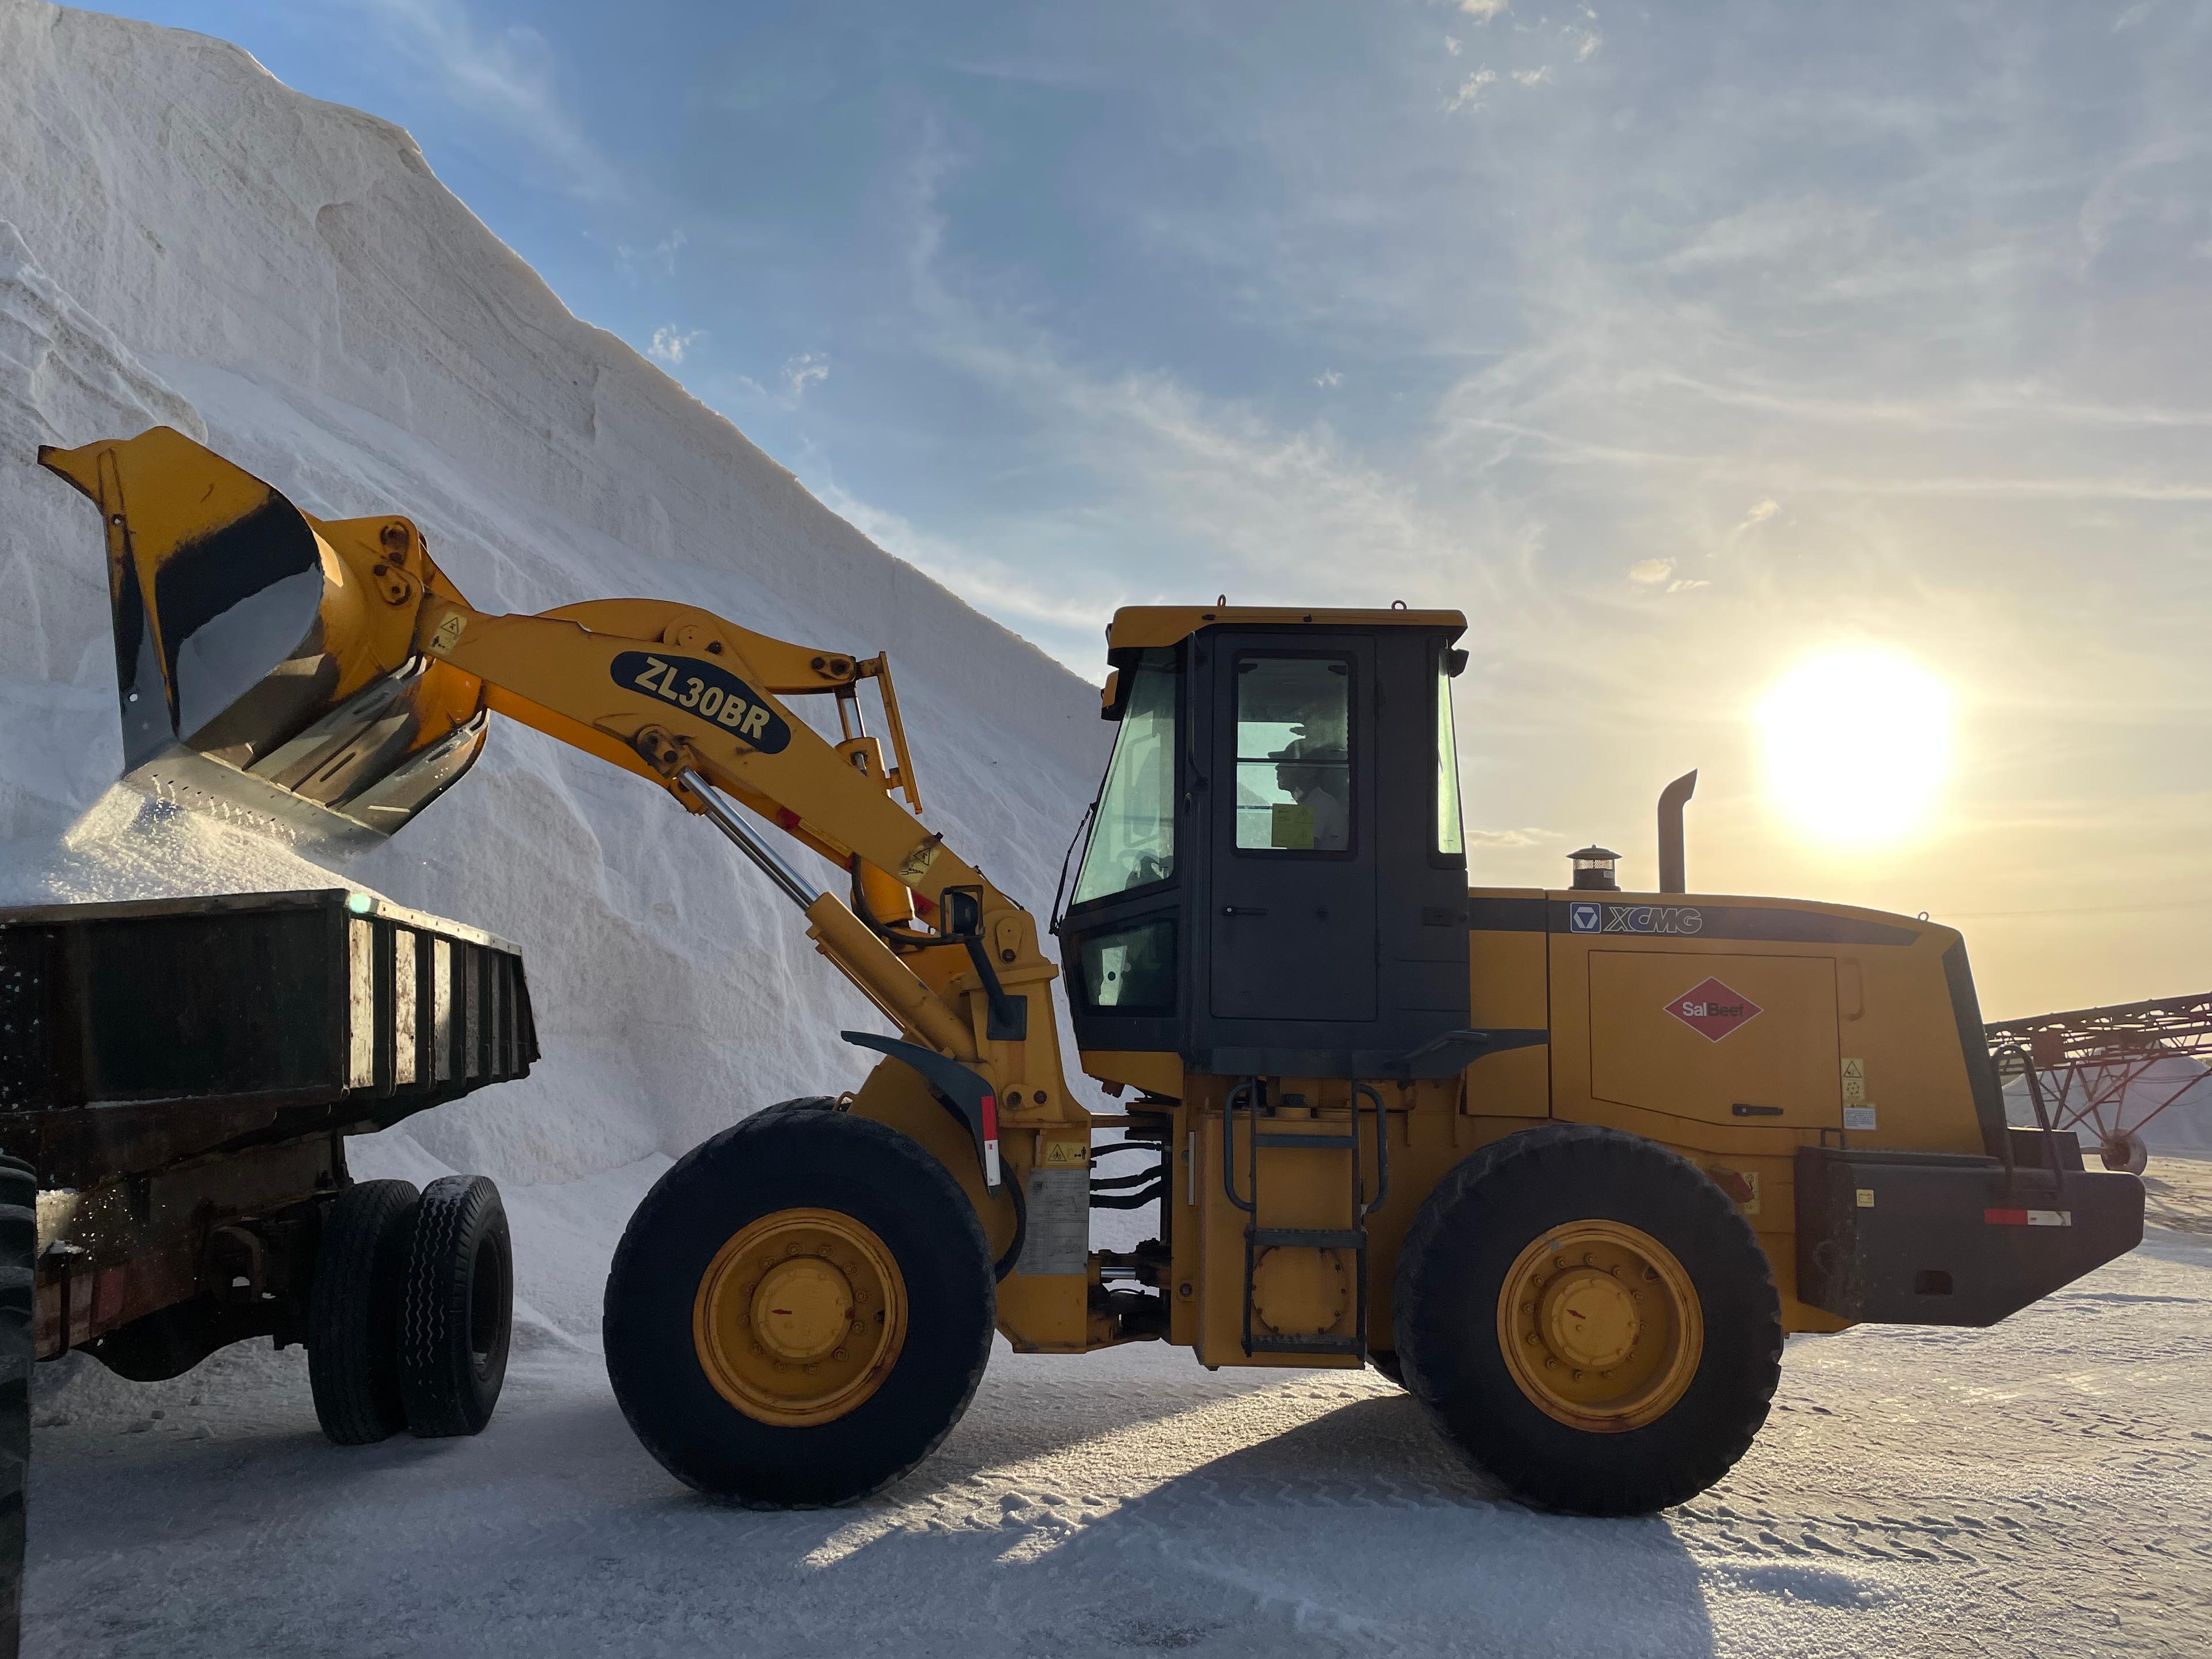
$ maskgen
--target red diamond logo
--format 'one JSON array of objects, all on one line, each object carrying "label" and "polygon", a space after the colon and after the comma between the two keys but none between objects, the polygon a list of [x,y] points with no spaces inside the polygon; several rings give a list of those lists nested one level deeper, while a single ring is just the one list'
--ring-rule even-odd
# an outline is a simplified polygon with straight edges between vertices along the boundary
[{"label": "red diamond logo", "polygon": [[1666,1006],[1666,1011],[1716,1043],[1763,1012],[1761,1007],[1716,978],[1709,978]]}]

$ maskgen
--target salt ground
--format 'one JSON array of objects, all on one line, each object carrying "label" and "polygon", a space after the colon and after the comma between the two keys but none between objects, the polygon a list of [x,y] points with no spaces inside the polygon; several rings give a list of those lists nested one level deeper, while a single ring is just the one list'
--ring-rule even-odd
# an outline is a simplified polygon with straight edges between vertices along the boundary
[{"label": "salt ground", "polygon": [[1097,1655],[1175,1650],[1197,1655],[2203,1655],[2212,1627],[2211,1161],[2160,1160],[2205,1234],[2154,1231],[2142,1249],[1986,1333],[1873,1328],[1790,1342],[1774,1416],[1743,1463],[1698,1501],[1652,1520],[1599,1522],[1536,1515],[1497,1501],[1450,1459],[1407,1398],[1373,1373],[1208,1374],[1182,1352],[1139,1346],[1073,1360],[997,1354],[973,1407],[939,1454],[890,1493],[847,1510],[770,1515],[713,1507],[676,1486],[636,1447],[591,1355],[533,1340],[480,1439],[337,1449],[318,1435],[299,1357],[235,1349],[177,1382],[135,1389],[86,1366],[46,1392],[33,1457],[26,1651],[50,1656],[432,1655]]}]

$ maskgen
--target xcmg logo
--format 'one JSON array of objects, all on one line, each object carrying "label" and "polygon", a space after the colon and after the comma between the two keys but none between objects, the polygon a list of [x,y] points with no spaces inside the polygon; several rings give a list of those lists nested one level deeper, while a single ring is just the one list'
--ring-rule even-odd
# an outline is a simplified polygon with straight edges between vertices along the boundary
[{"label": "xcmg logo", "polygon": [[1569,932],[1577,933],[1607,933],[1692,935],[1701,933],[1705,920],[1698,908],[1607,904],[1594,901],[1570,901],[1567,904]]}]

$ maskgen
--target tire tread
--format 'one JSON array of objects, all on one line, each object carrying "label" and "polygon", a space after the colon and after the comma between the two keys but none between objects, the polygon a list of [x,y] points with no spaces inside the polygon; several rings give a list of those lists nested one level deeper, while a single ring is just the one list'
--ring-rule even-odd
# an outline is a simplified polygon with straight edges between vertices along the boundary
[{"label": "tire tread", "polygon": [[505,1231],[504,1212],[495,1187],[487,1177],[455,1176],[441,1178],[425,1189],[409,1256],[398,1337],[398,1376],[407,1426],[418,1438],[453,1437],[479,1433],[486,1425],[503,1380],[506,1337],[501,1340],[500,1373],[485,1389],[473,1378],[470,1328],[475,1249],[469,1242],[487,1226]]},{"label": "tire tread", "polygon": [[398,1276],[404,1268],[406,1237],[421,1198],[411,1183],[396,1179],[358,1182],[343,1191],[326,1218],[311,1292],[307,1343],[311,1387],[317,1418],[327,1438],[341,1445],[376,1444],[405,1425],[396,1366]]}]

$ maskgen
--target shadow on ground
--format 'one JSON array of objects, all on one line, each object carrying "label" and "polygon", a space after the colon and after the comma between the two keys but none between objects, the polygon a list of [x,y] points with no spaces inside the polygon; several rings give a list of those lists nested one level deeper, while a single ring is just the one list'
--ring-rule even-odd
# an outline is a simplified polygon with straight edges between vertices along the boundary
[{"label": "shadow on ground", "polygon": [[522,1368],[492,1430],[479,1439],[337,1449],[321,1442],[295,1381],[278,1374],[263,1384],[262,1417],[216,1427],[168,1417],[137,1433],[64,1427],[42,1435],[35,1472],[30,1622],[40,1653],[190,1656],[679,1653],[945,1655],[975,1659],[1003,1654],[1448,1652],[1709,1654],[1713,1649],[1695,1565],[1664,1522],[1603,1522],[1540,1516],[1498,1502],[1437,1443],[1410,1400],[1366,1373],[1208,1374],[1168,1353],[1042,1360],[1002,1352],[969,1416],[937,1455],[884,1497],[839,1510],[769,1514],[721,1507],[682,1491],[641,1452],[591,1362],[542,1358]]}]

